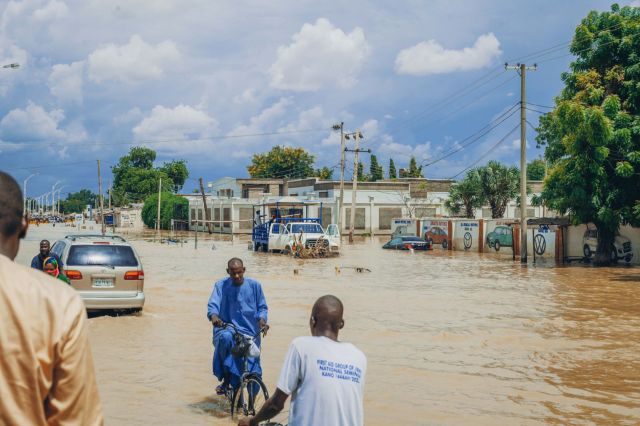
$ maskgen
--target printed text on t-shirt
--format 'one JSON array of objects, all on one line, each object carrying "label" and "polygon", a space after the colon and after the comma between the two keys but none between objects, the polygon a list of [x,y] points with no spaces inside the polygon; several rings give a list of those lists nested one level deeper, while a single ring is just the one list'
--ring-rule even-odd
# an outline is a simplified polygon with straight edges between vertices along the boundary
[{"label": "printed text on t-shirt", "polygon": [[361,369],[351,364],[335,362],[326,360],[318,359],[317,361],[317,365],[322,377],[332,378],[360,383],[362,373]]}]

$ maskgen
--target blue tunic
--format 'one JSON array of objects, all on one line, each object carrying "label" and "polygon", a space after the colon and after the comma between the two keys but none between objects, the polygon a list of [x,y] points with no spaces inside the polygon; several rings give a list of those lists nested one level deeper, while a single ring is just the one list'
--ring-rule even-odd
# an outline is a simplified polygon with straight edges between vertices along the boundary
[{"label": "blue tunic", "polygon": [[[217,315],[223,322],[234,324],[242,334],[253,336],[258,333],[259,329],[258,321],[261,319],[268,320],[268,307],[260,283],[250,278],[244,278],[243,285],[235,286],[230,276],[215,283],[213,290],[208,302],[207,317],[211,320],[211,315]],[[213,339],[215,348],[213,362],[213,374],[221,381],[226,375],[230,380],[232,386],[236,386],[243,367],[242,359],[234,358],[231,353],[231,348],[233,344],[232,333],[231,329],[215,328]],[[248,364],[249,371],[262,374],[259,358],[250,358]],[[260,347],[260,335],[254,341]]]}]

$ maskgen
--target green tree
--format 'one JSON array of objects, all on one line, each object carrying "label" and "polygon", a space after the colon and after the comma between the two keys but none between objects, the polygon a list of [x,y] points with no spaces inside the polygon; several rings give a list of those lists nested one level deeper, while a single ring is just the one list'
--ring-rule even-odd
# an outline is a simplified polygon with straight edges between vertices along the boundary
[{"label": "green tree", "polygon": [[67,198],[61,201],[60,206],[61,211],[66,214],[73,213],[82,213],[87,205],[93,205],[97,195],[88,189],[81,189],[80,191],[73,193],[68,194]]},{"label": "green tree", "polygon": [[[162,229],[170,229],[171,219],[181,220],[185,221],[189,220],[189,201],[185,198],[174,194],[166,190],[166,192],[161,193],[160,218],[160,225]],[[158,193],[146,197],[142,212],[142,219],[145,225],[150,228],[155,228],[157,217]]]},{"label": "green tree", "polygon": [[364,166],[362,162],[358,162],[358,176],[357,178],[359,182],[365,182],[370,180],[370,175],[369,175],[364,172]]},{"label": "green tree", "polygon": [[531,162],[527,164],[527,180],[540,181],[544,179],[546,170],[546,164],[544,160],[540,159],[536,159]]},{"label": "green tree", "polygon": [[611,254],[616,234],[622,224],[640,225],[640,209],[634,209],[640,199],[640,67],[639,63],[640,41],[640,9],[632,7],[621,8],[615,3],[609,12],[590,12],[577,27],[570,48],[576,59],[570,64],[570,71],[561,74],[565,87],[555,101],[555,110],[541,117],[537,140],[539,145],[545,146],[545,158],[550,165],[542,196],[546,206],[569,216],[573,223],[593,223],[599,229],[595,265],[607,265],[612,261]]},{"label": "green tree", "polygon": [[143,202],[148,195],[158,192],[158,179],[162,178],[162,189],[176,191],[183,186],[188,174],[186,163],[182,160],[167,162],[158,168],[154,168],[153,164],[156,158],[156,154],[154,150],[144,147],[132,147],[127,155],[120,158],[118,164],[112,167],[114,182],[112,193],[114,204],[120,206],[135,202]]},{"label": "green tree", "polygon": [[406,169],[402,177],[411,178],[422,178],[424,177],[422,173],[422,166],[418,166],[415,157],[411,156],[408,169]]},{"label": "green tree", "polygon": [[466,218],[475,218],[475,209],[483,206],[485,202],[485,198],[483,193],[478,169],[471,169],[462,180],[452,185],[450,189],[450,198],[445,201],[445,207],[454,215],[458,215],[463,211]]},{"label": "green tree", "polygon": [[174,187],[174,193],[180,191],[183,187],[185,182],[189,175],[185,160],[174,160],[169,162],[165,162],[159,169],[160,171],[164,172],[173,183]]},{"label": "green tree", "polygon": [[477,168],[481,196],[484,202],[488,203],[492,211],[492,218],[503,218],[507,204],[518,196],[520,185],[520,171],[514,166],[508,167],[496,161],[489,161],[486,166]]},{"label": "green tree", "polygon": [[302,148],[296,148],[280,146],[275,146],[269,152],[260,154],[254,154],[251,165],[246,167],[251,177],[256,178],[306,178],[314,175],[314,166],[315,157]]},{"label": "green tree", "polygon": [[389,179],[397,179],[397,173],[395,164],[393,159],[391,158],[389,162]]},{"label": "green tree", "polygon": [[369,174],[370,176],[370,180],[374,182],[379,180],[383,180],[384,178],[384,173],[383,168],[378,162],[376,155],[371,155],[370,166],[370,170]]},{"label": "green tree", "polygon": [[315,173],[316,177],[317,177],[322,180],[329,180],[333,179],[333,169],[331,169],[325,166],[325,167],[316,170]]}]

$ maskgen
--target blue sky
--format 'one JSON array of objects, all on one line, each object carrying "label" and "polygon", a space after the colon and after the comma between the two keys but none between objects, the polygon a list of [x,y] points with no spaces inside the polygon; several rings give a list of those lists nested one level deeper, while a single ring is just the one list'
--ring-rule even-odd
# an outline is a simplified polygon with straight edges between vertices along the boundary
[{"label": "blue sky", "polygon": [[[329,129],[334,122],[344,121],[347,130],[362,129],[364,147],[373,149],[386,170],[391,157],[400,168],[414,155],[425,166],[425,175],[433,179],[457,176],[468,167],[494,159],[515,165],[518,161],[519,138],[517,110],[510,110],[519,100],[519,75],[502,67],[505,61],[539,63],[538,71],[528,73],[527,97],[532,109],[545,112],[562,87],[560,76],[571,60],[567,47],[576,25],[591,10],[608,10],[611,3],[604,1],[359,1],[219,1],[153,0],[103,1],[31,0],[0,2],[0,65],[19,62],[19,69],[0,69],[0,167],[21,181],[32,173],[39,173],[29,183],[29,195],[45,193],[59,179],[65,186],[63,193],[86,188],[97,190],[96,158],[102,161],[105,187],[111,178],[110,167],[134,145],[146,145],[158,151],[158,161],[186,159],[193,179],[211,180],[224,176],[245,176],[252,153],[266,151],[277,144],[305,147],[316,156],[318,166],[336,167],[340,158],[339,137]],[[543,153],[535,147],[535,131],[529,126],[527,156],[532,159]],[[485,126],[507,119],[486,134],[467,139]],[[539,113],[528,110],[528,120],[535,127]],[[190,192],[198,184],[189,179],[183,191]]]}]

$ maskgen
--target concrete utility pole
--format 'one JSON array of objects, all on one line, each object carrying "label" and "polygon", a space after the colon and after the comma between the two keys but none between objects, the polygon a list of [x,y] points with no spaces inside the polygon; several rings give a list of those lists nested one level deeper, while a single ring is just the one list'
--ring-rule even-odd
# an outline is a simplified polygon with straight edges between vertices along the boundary
[{"label": "concrete utility pole", "polygon": [[26,213],[27,211],[27,182],[32,178],[38,174],[36,173],[34,174],[32,174],[26,178],[23,182],[23,194],[24,202],[23,209],[23,213]]},{"label": "concrete utility pole", "polygon": [[353,136],[355,140],[355,150],[350,150],[345,148],[345,152],[354,152],[354,167],[352,189],[352,199],[350,216],[349,242],[352,243],[355,226],[355,214],[357,191],[358,174],[359,154],[360,152],[364,152],[371,153],[371,149],[361,150],[359,148],[359,141],[363,136],[358,128],[355,133],[345,134],[345,138],[349,139],[349,136]]},{"label": "concrete utility pole", "polygon": [[103,236],[106,234],[106,225],[104,215],[104,208],[102,188],[101,169],[100,165],[100,161],[98,158],[97,162],[98,172],[99,197],[100,210],[101,224],[101,232]]},{"label": "concrete utility pole", "polygon": [[340,189],[340,194],[339,199],[337,221],[340,234],[342,234],[342,213],[344,202],[344,181],[345,159],[345,141],[344,126],[344,122],[340,122],[339,124],[335,124],[333,127],[334,130],[340,130],[341,146],[341,158]]},{"label": "concrete utility pole", "polygon": [[521,129],[520,146],[521,151],[520,156],[520,205],[520,245],[521,263],[527,263],[527,216],[526,212],[527,208],[526,186],[527,182],[526,170],[527,166],[526,161],[526,71],[531,70],[535,71],[537,68],[537,63],[530,67],[525,64],[518,64],[511,66],[505,63],[505,70],[517,70],[521,79],[521,118],[520,131]]},{"label": "concrete utility pole", "polygon": [[160,176],[159,180],[158,189],[158,196],[157,211],[156,226],[156,230],[159,234],[160,230],[161,210],[161,195],[162,183],[162,179]]},{"label": "concrete utility pole", "polygon": [[212,234],[211,225],[211,219],[207,205],[206,198],[204,190],[203,179],[204,178],[200,177],[199,180],[200,191],[202,196],[203,201],[204,213],[204,217],[206,222],[207,228],[209,234]]}]

